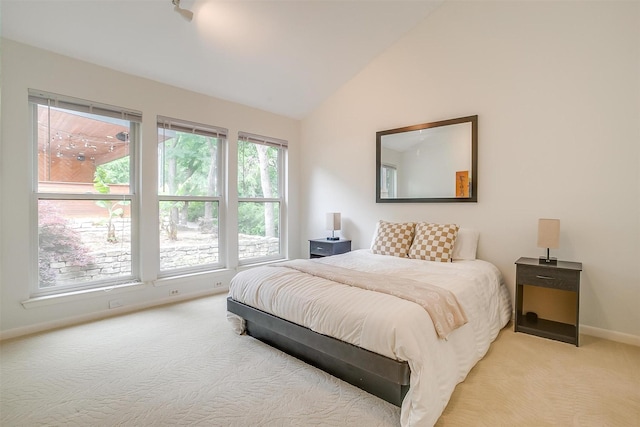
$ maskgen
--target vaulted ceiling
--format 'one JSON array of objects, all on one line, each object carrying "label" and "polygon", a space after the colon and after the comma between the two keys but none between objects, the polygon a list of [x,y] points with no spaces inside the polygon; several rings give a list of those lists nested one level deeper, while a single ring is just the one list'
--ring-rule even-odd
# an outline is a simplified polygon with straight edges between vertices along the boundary
[{"label": "vaulted ceiling", "polygon": [[3,37],[127,73],[298,119],[304,118],[323,101],[441,4],[443,0],[386,0],[380,1],[358,0],[255,1],[181,0],[181,7],[195,12],[191,23],[175,12],[171,0],[3,0],[0,4],[1,32]]}]

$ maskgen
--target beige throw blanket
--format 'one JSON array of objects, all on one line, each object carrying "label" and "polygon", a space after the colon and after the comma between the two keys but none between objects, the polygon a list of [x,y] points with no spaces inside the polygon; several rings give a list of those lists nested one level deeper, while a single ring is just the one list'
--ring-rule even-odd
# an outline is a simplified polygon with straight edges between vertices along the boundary
[{"label": "beige throw blanket", "polygon": [[450,332],[467,323],[466,315],[453,293],[440,287],[408,279],[382,275],[343,268],[326,264],[322,264],[308,260],[299,259],[271,265],[287,267],[308,274],[344,284],[372,291],[389,294],[421,305],[431,317],[437,333],[440,338],[446,339]]}]

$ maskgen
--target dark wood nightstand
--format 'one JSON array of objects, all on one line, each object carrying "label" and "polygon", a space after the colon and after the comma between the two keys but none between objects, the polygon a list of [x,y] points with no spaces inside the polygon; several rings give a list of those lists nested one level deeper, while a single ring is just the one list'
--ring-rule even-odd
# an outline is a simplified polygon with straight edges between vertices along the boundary
[{"label": "dark wood nightstand", "polygon": [[[557,261],[557,265],[547,265],[539,264],[539,259],[521,257],[516,262],[516,305],[515,332],[521,332],[574,344],[579,346],[579,304],[580,276],[582,269],[582,263],[576,262]],[[567,323],[539,318],[528,318],[523,311],[524,285],[548,288],[572,292],[575,296],[575,322]]]},{"label": "dark wood nightstand", "polygon": [[334,255],[345,253],[351,251],[351,240],[346,240],[342,239],[338,240],[329,240],[325,239],[313,239],[309,240],[310,244],[309,250],[310,254],[310,258],[317,258]]}]

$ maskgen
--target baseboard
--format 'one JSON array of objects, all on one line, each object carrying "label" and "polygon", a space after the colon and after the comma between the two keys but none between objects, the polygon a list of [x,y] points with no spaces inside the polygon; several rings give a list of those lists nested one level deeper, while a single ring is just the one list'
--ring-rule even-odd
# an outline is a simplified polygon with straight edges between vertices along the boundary
[{"label": "baseboard", "polygon": [[171,304],[213,295],[225,292],[227,290],[207,290],[182,295],[169,297],[141,303],[128,305],[114,309],[110,309],[48,322],[44,322],[28,326],[11,329],[4,331],[0,331],[0,341],[4,340],[75,325],[117,316],[154,307]]},{"label": "baseboard", "polygon": [[584,325],[580,325],[580,333],[582,334],[604,339],[625,344],[628,344],[640,347],[640,336],[633,335],[589,326]]}]

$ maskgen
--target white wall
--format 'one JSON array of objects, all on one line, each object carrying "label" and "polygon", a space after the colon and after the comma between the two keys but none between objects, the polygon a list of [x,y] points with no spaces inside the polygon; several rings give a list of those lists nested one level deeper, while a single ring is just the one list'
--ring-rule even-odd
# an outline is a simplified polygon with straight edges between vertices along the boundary
[{"label": "white wall", "polygon": [[[453,222],[481,230],[479,257],[497,264],[514,293],[515,260],[522,256],[538,257],[544,250],[536,248],[537,218],[545,217],[561,219],[561,247],[551,253],[560,259],[583,262],[580,317],[583,330],[640,343],[640,41],[640,2],[474,2],[448,1],[409,34],[385,52],[302,122],[301,213],[303,234],[310,238],[326,235],[322,219],[325,212],[342,212],[344,236],[353,240],[353,248],[369,247],[376,220]],[[375,204],[375,131],[475,114],[479,114],[479,200],[477,204]]]},{"label": "white wall", "polygon": [[[30,235],[31,149],[28,136],[29,126],[27,91],[31,88],[142,111],[142,210],[155,212],[157,142],[156,114],[223,127],[229,129],[229,179],[230,212],[236,212],[234,201],[236,176],[235,137],[241,131],[283,139],[289,141],[289,166],[288,177],[290,214],[288,218],[287,241],[291,258],[299,256],[298,178],[300,122],[295,120],[121,73],[3,39],[1,76],[2,102],[0,225],[1,239],[0,310],[0,337],[6,337],[76,320],[81,320],[174,300],[169,297],[169,289],[179,289],[181,298],[225,290],[213,288],[213,283],[221,280],[226,287],[237,266],[237,246],[232,244],[227,255],[230,268],[225,271],[153,282],[158,261],[156,251],[142,249],[141,266],[145,286],[124,291],[117,290],[81,297],[56,298],[26,309],[21,303],[29,298],[28,281],[35,279],[29,267]],[[140,233],[143,242],[157,242],[156,222],[143,219]],[[235,217],[230,217],[227,240],[232,243],[236,234]],[[108,310],[108,301],[118,298],[123,304],[123,309]]]}]

